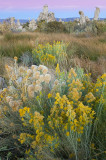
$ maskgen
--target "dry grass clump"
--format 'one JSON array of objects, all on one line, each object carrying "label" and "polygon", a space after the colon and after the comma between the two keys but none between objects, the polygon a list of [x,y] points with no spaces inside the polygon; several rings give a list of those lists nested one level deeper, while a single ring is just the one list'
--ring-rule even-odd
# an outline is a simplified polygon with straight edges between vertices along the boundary
[{"label": "dry grass clump", "polygon": [[94,80],[99,76],[106,72],[106,59],[105,59],[102,57],[100,58],[96,61],[92,61],[87,58],[82,58],[84,57],[79,58],[78,56],[74,57],[74,55],[71,59],[70,58],[66,67],[68,71],[69,69],[69,63],[71,67],[75,67],[77,66],[83,68],[86,73],[91,73],[92,75],[92,77]]}]

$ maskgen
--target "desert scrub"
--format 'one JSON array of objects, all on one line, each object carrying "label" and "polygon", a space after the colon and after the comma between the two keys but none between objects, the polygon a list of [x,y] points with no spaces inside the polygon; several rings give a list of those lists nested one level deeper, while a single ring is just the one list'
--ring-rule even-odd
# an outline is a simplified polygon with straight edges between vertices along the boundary
[{"label": "desert scrub", "polygon": [[[49,74],[48,73],[48,68],[44,66],[38,66],[40,67],[34,66],[32,66],[31,69],[26,68],[21,66],[22,67],[18,67],[17,62],[17,57],[13,57],[15,62],[13,67],[7,65],[5,66],[6,68],[9,80],[9,84],[8,88],[5,88],[0,94],[0,137],[1,135],[0,144],[0,154],[1,156],[3,152],[4,157],[6,153],[7,150],[7,155],[9,151],[10,152],[12,153],[11,160],[15,153],[15,156],[16,158],[18,153],[19,157],[21,157],[23,155],[24,151],[23,145],[17,145],[19,144],[18,137],[19,139],[19,134],[24,130],[26,133],[27,131],[30,132],[28,130],[26,131],[27,127],[25,126],[23,127],[22,125],[23,123],[20,118],[19,113],[19,108],[20,108],[24,105],[29,105],[34,106],[34,95],[39,94],[40,90],[42,90],[44,83],[48,84],[51,79],[51,75]],[[39,103],[36,99],[36,105],[39,105]],[[30,78],[31,74],[33,76],[31,80]],[[33,84],[35,87],[36,88],[33,88]],[[31,101],[28,100],[32,99],[31,100]],[[32,130],[33,132],[32,128],[30,131]],[[23,148],[23,150],[20,149]]]},{"label": "desert scrub", "polygon": [[43,45],[44,44],[40,44],[32,51],[34,62],[37,64],[43,64],[50,67],[52,64],[52,67],[56,65],[57,63],[62,64],[65,62],[67,56],[66,51],[66,49],[68,45],[69,44],[65,43],[59,41],[55,42],[54,40],[53,44],[47,43]]},{"label": "desert scrub", "polygon": [[[56,69],[55,78],[53,79],[46,66],[42,65],[37,66],[33,64],[30,68],[21,66],[22,67],[18,67],[17,61],[17,57],[14,58],[15,63],[13,68],[9,66],[5,66],[10,80],[8,88],[3,90],[0,95],[0,114],[1,122],[0,120],[1,133],[3,134],[5,130],[10,131],[14,141],[14,143],[17,142],[19,146],[22,150],[26,159],[30,159],[47,160],[59,158],[61,159],[68,159],[72,158],[76,160],[89,159],[104,159],[104,127],[100,124],[104,123],[104,114],[105,108],[104,92],[106,88],[106,73],[97,79],[97,82],[93,83],[90,74],[84,74],[83,69],[79,68],[73,69],[72,67],[68,73],[61,72],[58,63]],[[13,121],[15,120],[11,118],[17,116],[17,121]],[[5,138],[8,143],[9,136]],[[15,127],[13,126],[19,126],[19,128]],[[1,142],[4,140],[2,137]],[[9,127],[11,123],[11,128]],[[99,135],[102,133],[102,136]],[[24,149],[21,147],[24,146]]]}]

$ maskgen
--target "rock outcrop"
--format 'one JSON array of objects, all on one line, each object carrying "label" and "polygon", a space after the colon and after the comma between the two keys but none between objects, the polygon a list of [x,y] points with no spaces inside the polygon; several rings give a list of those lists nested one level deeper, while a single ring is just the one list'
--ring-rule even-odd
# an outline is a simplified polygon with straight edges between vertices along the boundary
[{"label": "rock outcrop", "polygon": [[86,25],[86,19],[84,14],[83,11],[79,11],[80,17],[80,25]]},{"label": "rock outcrop", "polygon": [[15,24],[15,19],[16,18],[12,17],[10,19],[10,29],[13,31],[17,31],[15,32],[20,31],[22,31],[23,28],[19,20],[19,18]]},{"label": "rock outcrop", "polygon": [[79,22],[79,25],[83,26],[81,25],[87,25],[85,24],[91,20],[86,16],[84,15],[83,11],[79,11],[80,17],[80,19],[76,19],[77,22]]},{"label": "rock outcrop", "polygon": [[64,22],[60,17],[59,22],[65,23]]},{"label": "rock outcrop", "polygon": [[60,17],[59,22],[63,22],[61,18]]},{"label": "rock outcrop", "polygon": [[19,19],[17,21],[17,27],[20,27],[21,25]]},{"label": "rock outcrop", "polygon": [[94,20],[98,20],[99,18],[100,10],[97,6],[94,14]]},{"label": "rock outcrop", "polygon": [[87,22],[91,21],[90,20],[88,16],[85,16],[86,23]]},{"label": "rock outcrop", "polygon": [[48,5],[44,5],[46,6],[43,6],[43,12],[40,12],[40,14],[38,18],[37,17],[37,21],[45,20],[47,22],[51,22],[56,20],[53,12],[49,12],[48,9]]},{"label": "rock outcrop", "polygon": [[10,25],[11,29],[15,29],[16,25],[15,24],[15,19],[16,18],[12,17],[10,19]]},{"label": "rock outcrop", "polygon": [[22,30],[23,27],[22,26],[18,18],[16,25],[16,29],[18,30]]},{"label": "rock outcrop", "polygon": [[29,23],[29,29],[33,31],[37,29],[37,25],[35,20],[33,18]]}]

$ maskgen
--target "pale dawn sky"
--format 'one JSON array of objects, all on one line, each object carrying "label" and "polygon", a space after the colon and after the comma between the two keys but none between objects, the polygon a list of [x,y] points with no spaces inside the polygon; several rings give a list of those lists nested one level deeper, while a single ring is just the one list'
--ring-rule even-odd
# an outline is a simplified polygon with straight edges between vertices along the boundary
[{"label": "pale dawn sky", "polygon": [[100,18],[106,18],[106,0],[0,0],[0,18],[4,18],[13,17],[21,19],[25,19],[32,18],[36,19],[41,11],[42,11],[43,5],[48,4],[49,10],[55,13],[55,17],[58,18],[64,18],[79,17],[79,13],[78,15],[79,10],[82,10],[85,14],[87,16],[90,18],[93,18],[95,9],[95,7],[99,7],[101,11],[100,14]]}]

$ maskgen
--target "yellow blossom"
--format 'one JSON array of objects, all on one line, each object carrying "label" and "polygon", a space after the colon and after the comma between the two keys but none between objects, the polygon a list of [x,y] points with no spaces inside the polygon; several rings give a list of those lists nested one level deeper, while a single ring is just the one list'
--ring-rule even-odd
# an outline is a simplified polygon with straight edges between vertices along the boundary
[{"label": "yellow blossom", "polygon": [[66,132],[66,136],[69,136],[71,134],[68,132]]},{"label": "yellow blossom", "polygon": [[60,74],[60,70],[59,65],[58,63],[56,69],[56,74],[60,75],[58,74]]},{"label": "yellow blossom", "polygon": [[48,99],[52,97],[52,94],[50,92],[48,95]]}]

